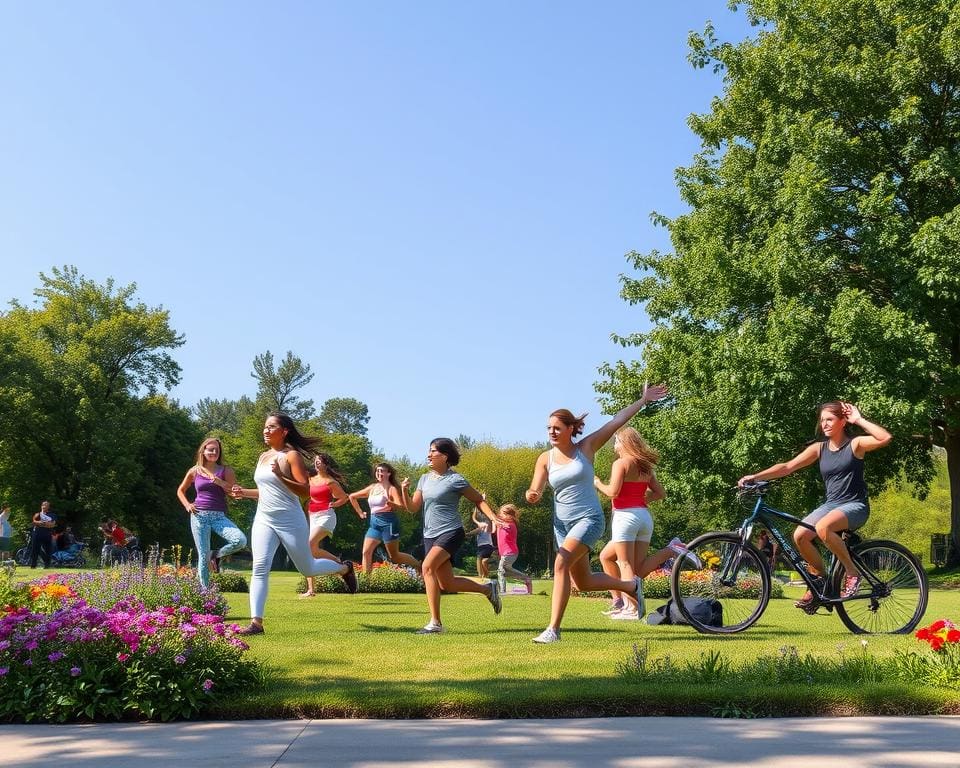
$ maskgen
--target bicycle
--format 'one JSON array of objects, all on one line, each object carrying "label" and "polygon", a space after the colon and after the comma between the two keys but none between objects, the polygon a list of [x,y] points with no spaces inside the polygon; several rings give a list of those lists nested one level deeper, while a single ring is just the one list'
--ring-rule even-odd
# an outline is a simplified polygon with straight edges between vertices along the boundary
[{"label": "bicycle", "polygon": [[[915,556],[899,543],[886,540],[863,540],[855,532],[845,531],[840,534],[862,578],[858,592],[847,598],[840,597],[846,571],[835,557],[829,565],[826,580],[810,575],[792,540],[777,530],[776,521],[815,530],[813,526],[766,503],[764,497],[770,487],[770,482],[760,481],[738,489],[738,499],[751,501],[753,509],[737,531],[707,533],[693,540],[687,547],[700,564],[685,556],[676,558],[671,575],[671,590],[675,604],[688,623],[703,633],[731,634],[747,629],[761,617],[770,599],[772,578],[766,558],[751,542],[754,526],[765,528],[779,545],[781,554],[790,562],[814,596],[813,604],[803,609],[812,614],[820,607],[835,611],[845,626],[854,634],[873,633],[905,634],[912,631],[924,615],[928,598],[928,586],[926,574]],[[684,604],[683,597],[698,597],[720,602],[723,614],[719,626],[711,626],[696,618]]]}]

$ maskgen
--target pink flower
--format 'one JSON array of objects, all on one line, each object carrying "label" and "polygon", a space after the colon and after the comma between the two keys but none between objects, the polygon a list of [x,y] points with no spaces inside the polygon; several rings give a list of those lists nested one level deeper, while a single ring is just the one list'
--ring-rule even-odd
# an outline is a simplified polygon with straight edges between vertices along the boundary
[{"label": "pink flower", "polygon": [[209,679],[205,679],[202,685],[204,691],[209,692],[214,686],[213,681]]},{"label": "pink flower", "polygon": [[130,655],[126,653],[118,653],[117,658],[119,662],[123,663],[129,659]]}]

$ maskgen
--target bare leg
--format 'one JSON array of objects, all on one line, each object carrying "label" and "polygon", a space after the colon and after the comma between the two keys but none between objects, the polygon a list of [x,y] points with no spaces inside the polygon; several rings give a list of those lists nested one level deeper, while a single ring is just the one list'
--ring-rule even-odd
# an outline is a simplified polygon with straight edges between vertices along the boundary
[{"label": "bare leg", "polygon": [[859,571],[852,561],[846,546],[837,531],[848,529],[849,523],[846,516],[842,511],[834,509],[816,523],[817,534],[827,548],[835,555],[842,565],[847,576],[856,576],[860,575]]},{"label": "bare leg", "polygon": [[445,563],[449,566],[450,554],[440,547],[433,546],[426,555],[422,565],[422,571],[429,610],[431,617],[431,621],[437,624],[441,624],[440,609],[441,587],[438,572]]},{"label": "bare leg", "polygon": [[808,569],[811,574],[818,576],[823,575],[825,568],[822,558],[820,554],[813,543],[816,537],[814,532],[802,527],[797,527],[794,532],[793,537],[799,552],[808,565]]},{"label": "bare leg", "polygon": [[[600,561],[604,573],[613,578],[619,577],[620,573],[617,564],[617,555],[615,543],[611,541],[606,544],[600,554]],[[614,601],[622,601],[622,596],[618,590],[611,590],[611,596]]]},{"label": "bare leg", "polygon": [[370,574],[372,570],[373,558],[374,553],[377,547],[380,543],[379,539],[369,537],[365,537],[364,540],[362,552],[362,562],[364,574]]},{"label": "bare leg", "polygon": [[418,571],[421,571],[421,563],[412,556],[399,550],[399,541],[395,540],[390,542],[385,542],[384,545],[391,562],[398,563],[412,567]]},{"label": "bare leg", "polygon": [[647,552],[649,548],[649,542],[637,541],[634,548],[634,562],[638,564],[635,572],[642,578],[660,567],[668,560],[677,554],[668,548],[664,548],[647,557]]}]

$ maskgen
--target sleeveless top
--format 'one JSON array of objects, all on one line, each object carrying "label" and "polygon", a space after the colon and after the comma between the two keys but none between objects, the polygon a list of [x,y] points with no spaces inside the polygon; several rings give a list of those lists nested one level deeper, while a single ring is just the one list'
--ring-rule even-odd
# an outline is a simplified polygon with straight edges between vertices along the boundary
[{"label": "sleeveless top", "polygon": [[516,524],[512,523],[501,523],[497,530],[498,546],[498,550],[501,556],[518,554],[517,537],[518,539],[518,530]]},{"label": "sleeveless top", "polygon": [[477,542],[478,546],[486,545],[493,546],[493,536],[488,527],[485,529],[479,526],[478,525]]},{"label": "sleeveless top", "polygon": [[270,465],[272,461],[259,461],[254,473],[254,480],[259,492],[256,514],[262,514],[274,517],[279,517],[289,513],[293,513],[299,516],[301,520],[305,520],[299,499],[271,470]]},{"label": "sleeveless top", "polygon": [[849,438],[836,452],[829,449],[829,440],[824,440],[821,445],[819,461],[819,469],[826,487],[825,503],[842,503],[854,501],[868,503],[867,489],[864,478],[864,460],[853,455],[852,442]]},{"label": "sleeveless top", "polygon": [[388,497],[387,493],[379,494],[373,495],[368,495],[368,502],[371,514],[386,514],[393,511],[388,504]]},{"label": "sleeveless top", "polygon": [[310,485],[310,493],[309,512],[316,513],[328,511],[331,507],[332,489],[330,483],[325,483],[321,485]]},{"label": "sleeveless top", "polygon": [[554,511],[557,519],[564,522],[570,522],[592,516],[603,517],[602,509],[594,485],[594,468],[578,448],[573,460],[565,464],[553,464],[553,448],[548,453],[548,481],[554,492]]},{"label": "sleeveless top", "polygon": [[[194,480],[194,486],[196,491],[195,506],[201,511],[227,511],[227,503],[225,491],[211,480],[202,475],[197,473]],[[213,473],[217,478],[223,480],[225,472],[225,467],[219,466]]]},{"label": "sleeveless top", "polygon": [[620,492],[612,501],[613,509],[646,508],[646,493],[649,486],[649,481],[623,481]]}]

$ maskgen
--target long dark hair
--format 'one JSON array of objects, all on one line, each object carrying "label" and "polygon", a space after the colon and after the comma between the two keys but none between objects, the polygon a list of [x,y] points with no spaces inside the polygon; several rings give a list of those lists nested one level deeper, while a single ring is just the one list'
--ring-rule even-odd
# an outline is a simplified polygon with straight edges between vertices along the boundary
[{"label": "long dark hair", "polygon": [[267,418],[274,418],[287,433],[285,438],[286,442],[291,445],[303,456],[311,461],[318,453],[323,440],[319,437],[306,436],[299,432],[293,421],[287,414],[275,411],[268,414]]},{"label": "long dark hair", "polygon": [[[315,457],[321,460],[324,465],[327,474],[339,483],[342,487],[346,488],[346,481],[345,477],[340,470],[335,460],[328,454],[324,452],[318,452]],[[314,466],[314,471],[316,471]]]}]

